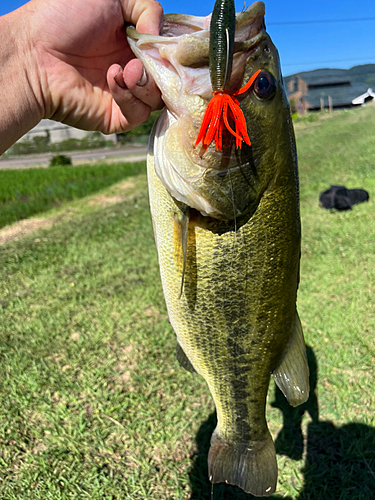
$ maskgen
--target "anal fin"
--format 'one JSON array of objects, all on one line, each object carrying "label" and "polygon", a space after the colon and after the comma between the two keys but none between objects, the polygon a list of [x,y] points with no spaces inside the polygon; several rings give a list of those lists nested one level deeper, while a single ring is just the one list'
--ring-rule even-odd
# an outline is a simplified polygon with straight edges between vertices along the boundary
[{"label": "anal fin", "polygon": [[176,357],[181,367],[182,367],[186,370],[192,373],[196,373],[196,371],[192,364],[186,355],[177,339],[176,352]]},{"label": "anal fin", "polygon": [[278,368],[273,373],[274,378],[277,385],[291,405],[295,407],[307,401],[309,394],[309,369],[306,354],[306,350],[301,323],[296,310],[292,337],[282,361]]}]

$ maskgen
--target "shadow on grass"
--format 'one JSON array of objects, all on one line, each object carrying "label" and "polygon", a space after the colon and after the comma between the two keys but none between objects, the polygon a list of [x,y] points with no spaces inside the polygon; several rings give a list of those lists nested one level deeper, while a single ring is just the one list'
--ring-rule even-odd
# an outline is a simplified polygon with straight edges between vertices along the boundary
[{"label": "shadow on grass", "polygon": [[[287,456],[294,460],[302,460],[304,443],[301,425],[303,415],[306,411],[311,419],[307,431],[307,449],[305,466],[302,471],[304,475],[304,485],[297,500],[370,500],[375,498],[375,429],[363,424],[352,423],[337,427],[331,421],[320,421],[317,396],[315,391],[317,382],[317,364],[313,349],[306,347],[310,370],[310,396],[308,402],[294,409],[289,405],[277,387],[275,391],[275,399],[272,405],[283,412],[283,426],[275,441],[277,454]],[[216,416],[214,412],[202,425],[197,434],[196,440],[198,448],[190,475],[192,490],[190,500],[250,500],[256,497],[245,493],[239,488],[223,484],[212,486],[208,479],[207,457],[212,433],[216,426]],[[281,497],[276,494],[268,498],[292,500],[290,497]]]}]

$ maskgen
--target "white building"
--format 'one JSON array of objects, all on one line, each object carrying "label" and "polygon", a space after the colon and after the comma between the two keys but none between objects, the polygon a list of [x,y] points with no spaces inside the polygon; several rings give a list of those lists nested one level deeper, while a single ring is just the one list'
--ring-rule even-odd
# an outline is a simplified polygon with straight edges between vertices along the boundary
[{"label": "white building", "polygon": [[367,90],[368,91],[352,100],[352,104],[355,105],[363,105],[371,101],[374,101],[375,103],[375,92],[370,88]]},{"label": "white building", "polygon": [[[57,122],[47,119],[43,119],[43,120],[20,139],[22,140],[27,139],[29,140],[37,136],[45,136],[49,134],[51,144],[52,143],[57,143],[69,139],[82,139],[92,132],[82,130]],[[111,140],[116,143],[116,134],[108,135],[101,134],[107,139]]]}]

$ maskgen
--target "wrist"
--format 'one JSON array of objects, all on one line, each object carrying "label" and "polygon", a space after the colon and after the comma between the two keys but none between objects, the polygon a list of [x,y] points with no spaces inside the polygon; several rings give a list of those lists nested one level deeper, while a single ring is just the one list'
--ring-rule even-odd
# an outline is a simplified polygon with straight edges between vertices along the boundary
[{"label": "wrist", "polygon": [[33,57],[31,43],[28,37],[27,23],[30,12],[24,12],[25,7],[0,18],[0,101],[1,112],[0,121],[0,154],[32,128],[44,117],[44,107],[40,79],[37,66]]}]

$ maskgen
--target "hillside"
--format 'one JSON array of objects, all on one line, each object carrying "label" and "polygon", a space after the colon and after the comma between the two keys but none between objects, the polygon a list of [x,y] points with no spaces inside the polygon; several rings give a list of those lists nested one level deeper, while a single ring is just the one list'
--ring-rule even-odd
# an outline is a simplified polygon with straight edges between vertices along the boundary
[{"label": "hillside", "polygon": [[375,89],[375,64],[367,64],[365,65],[359,65],[353,67],[348,70],[346,70],[350,76],[352,82],[366,83],[369,88]]},{"label": "hillside", "polygon": [[375,88],[375,64],[364,64],[355,66],[349,69],[323,68],[311,71],[301,72],[284,77],[285,86],[291,77],[298,75],[303,79],[307,78],[311,79],[316,76],[319,77],[323,72],[326,77],[328,75],[333,78],[343,79],[346,77],[351,80],[352,83],[359,83],[366,84],[367,88]]}]

